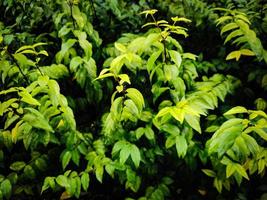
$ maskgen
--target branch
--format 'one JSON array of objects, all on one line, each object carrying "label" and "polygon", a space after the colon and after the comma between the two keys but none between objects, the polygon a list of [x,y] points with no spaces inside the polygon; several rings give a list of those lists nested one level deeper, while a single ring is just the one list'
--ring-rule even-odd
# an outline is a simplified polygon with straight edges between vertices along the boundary
[{"label": "branch", "polygon": [[8,49],[6,49],[6,51],[9,56],[18,68],[24,79],[29,86],[30,83],[27,76],[25,75],[23,71],[19,65],[17,61],[14,57],[13,54],[8,51]]}]

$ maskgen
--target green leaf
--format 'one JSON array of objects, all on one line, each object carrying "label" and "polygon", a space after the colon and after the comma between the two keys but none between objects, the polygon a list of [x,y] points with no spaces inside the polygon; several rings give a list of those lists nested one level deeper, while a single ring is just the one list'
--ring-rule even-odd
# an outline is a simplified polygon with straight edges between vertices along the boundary
[{"label": "green leaf", "polygon": [[85,55],[86,61],[89,61],[90,59],[94,60],[91,58],[92,54],[92,46],[86,38],[87,38],[87,34],[85,32],[76,30],[75,29],[74,34],[77,38],[78,36],[78,40],[79,44],[84,51]]},{"label": "green leaf", "polygon": [[216,188],[220,194],[222,191],[222,180],[221,180],[217,178],[215,178],[214,181],[214,183],[213,183]]},{"label": "green leaf", "polygon": [[123,164],[124,164],[130,155],[132,150],[132,148],[130,144],[126,143],[123,147],[120,152],[120,163]]},{"label": "green leaf", "polygon": [[249,178],[247,174],[245,168],[244,170],[244,166],[243,168],[240,164],[234,164],[234,166],[236,169],[237,173],[241,174],[240,175],[248,180],[249,180]]},{"label": "green leaf", "polygon": [[241,30],[237,29],[238,30],[235,30],[228,35],[225,40],[224,43],[225,44],[232,39],[239,36],[243,35],[243,32]]},{"label": "green leaf", "polygon": [[10,169],[15,171],[19,171],[23,169],[25,166],[26,165],[25,162],[21,161],[16,161],[18,162],[15,162],[10,165]]},{"label": "green leaf", "polygon": [[179,135],[177,136],[176,137],[176,147],[177,153],[179,157],[184,157],[186,154],[188,146],[187,142],[184,136],[180,135]]},{"label": "green leaf", "polygon": [[247,134],[242,133],[242,136],[245,141],[246,144],[250,152],[254,155],[256,155],[259,151],[260,148],[257,142],[254,138]]},{"label": "green leaf", "polygon": [[170,148],[175,144],[176,144],[176,140],[174,139],[177,138],[173,136],[169,136],[166,141],[165,144],[165,146],[167,149]]},{"label": "green leaf", "polygon": [[170,113],[172,116],[173,117],[182,124],[184,120],[185,115],[185,111],[182,109],[176,107],[173,107],[170,109]]},{"label": "green leaf", "polygon": [[217,25],[216,23],[217,26],[222,23],[228,20],[232,20],[234,18],[231,16],[223,16],[218,19],[216,21]]},{"label": "green leaf", "polygon": [[221,35],[226,32],[230,30],[235,29],[239,27],[237,24],[232,22],[233,23],[229,23],[224,26],[221,31]]},{"label": "green leaf", "polygon": [[82,12],[81,14],[79,7],[75,5],[71,6],[73,18],[74,18],[77,24],[80,28],[83,28],[86,22],[84,20],[82,16]]},{"label": "green leaf", "polygon": [[22,97],[21,100],[22,101],[31,105],[37,105],[37,106],[41,105],[36,99],[31,96],[27,90],[24,90],[18,93],[20,97],[21,96]]},{"label": "green leaf", "polygon": [[70,62],[70,68],[71,72],[76,72],[78,69],[77,70],[78,66],[79,66],[84,63],[84,60],[79,56],[75,56],[77,57],[72,58]]},{"label": "green leaf", "polygon": [[161,126],[161,130],[170,134],[174,136],[176,136],[180,134],[180,130],[177,125],[169,124],[165,124]]},{"label": "green leaf", "polygon": [[181,54],[178,52],[173,50],[169,50],[169,53],[172,61],[176,64],[178,68],[181,66],[182,60]]},{"label": "green leaf", "polygon": [[68,34],[72,29],[68,27],[68,24],[64,25],[58,32],[58,37],[62,38],[64,36]]},{"label": "green leaf", "polygon": [[256,126],[253,130],[263,139],[266,141],[267,141],[267,132],[265,131],[263,130],[265,129],[256,128]]},{"label": "green leaf", "polygon": [[55,178],[53,177],[46,177],[43,184],[41,191],[41,193],[42,193],[50,187],[54,190],[55,188]]},{"label": "green leaf", "polygon": [[104,171],[104,167],[101,165],[97,165],[95,171],[97,180],[101,183],[102,183],[103,175]]},{"label": "green leaf", "polygon": [[16,54],[13,54],[14,58],[18,61],[19,65],[24,67],[28,67],[32,66],[33,67],[35,66],[35,62],[34,62],[26,57],[26,56],[20,53]]},{"label": "green leaf", "polygon": [[229,163],[228,165],[227,163],[226,170],[226,178],[228,178],[236,171],[235,164],[231,163]]},{"label": "green leaf", "polygon": [[34,163],[35,163],[36,167],[41,171],[45,171],[47,167],[47,164],[44,158],[40,157],[41,158],[36,159]]},{"label": "green leaf", "polygon": [[147,65],[146,66],[149,73],[152,71],[155,65],[156,60],[158,59],[162,52],[162,50],[158,50],[160,51],[153,52],[149,58],[147,62]]},{"label": "green leaf", "polygon": [[145,14],[146,18],[149,14],[152,15],[153,15],[157,12],[159,11],[155,9],[152,9],[143,11],[142,12],[138,14]]},{"label": "green leaf", "polygon": [[249,56],[255,56],[255,53],[252,51],[248,49],[241,49],[240,51],[242,55]]},{"label": "green leaf", "polygon": [[179,73],[178,68],[174,65],[164,65],[164,74],[167,81],[174,80],[178,77]]},{"label": "green leaf", "polygon": [[216,177],[216,173],[212,170],[208,169],[202,169],[202,170],[207,176],[212,177]]},{"label": "green leaf", "polygon": [[68,188],[70,187],[70,185],[67,177],[63,175],[59,175],[56,179],[57,184],[61,186],[61,187]]},{"label": "green leaf", "polygon": [[143,127],[139,127],[135,132],[136,136],[137,139],[141,138],[145,132],[147,130]]},{"label": "green leaf", "polygon": [[2,194],[5,198],[6,196],[6,199],[10,199],[12,192],[12,186],[10,180],[6,179],[1,183],[1,184],[0,188],[2,192]]},{"label": "green leaf", "polygon": [[70,196],[74,196],[75,193],[77,188],[76,182],[75,178],[71,177],[70,179],[69,177],[69,182],[70,186],[71,187],[67,188],[67,193],[71,194],[70,195]]},{"label": "green leaf", "polygon": [[150,126],[146,126],[146,127],[144,131],[145,135],[148,140],[154,140],[154,132]]},{"label": "green leaf", "polygon": [[80,160],[80,154],[78,150],[79,149],[75,149],[71,151],[71,157],[73,162],[78,166],[79,166]]},{"label": "green leaf", "polygon": [[51,101],[54,106],[58,106],[59,105],[60,93],[60,89],[58,84],[57,81],[53,80],[49,80],[48,83],[49,90],[48,91],[49,96]]},{"label": "green leaf", "polygon": [[32,126],[36,128],[37,128],[49,131],[50,132],[54,132],[53,128],[52,128],[48,122],[40,112],[35,109],[31,108],[25,108],[26,111],[29,111],[29,113],[25,114],[22,119],[26,122],[27,122]]},{"label": "green leaf", "polygon": [[81,181],[80,177],[77,176],[74,178],[76,183],[76,188],[75,197],[78,198],[80,197],[81,187]]},{"label": "green leaf", "polygon": [[88,191],[86,190],[88,189],[90,180],[89,175],[88,173],[84,172],[81,177],[81,184],[84,191]]},{"label": "green leaf", "polygon": [[127,92],[126,95],[128,97],[133,101],[138,108],[138,109],[140,113],[145,105],[144,99],[141,93],[137,89],[133,88],[129,88],[125,91]]},{"label": "green leaf", "polygon": [[120,80],[119,84],[122,85],[124,84],[122,83],[126,83],[131,84],[129,76],[126,74],[121,74],[117,76],[121,79]]},{"label": "green leaf", "polygon": [[31,165],[26,165],[26,168],[25,166],[23,173],[24,171],[25,176],[30,179],[35,179],[36,175],[36,174],[34,170]]},{"label": "green leaf", "polygon": [[226,60],[236,59],[236,61],[238,61],[241,55],[241,51],[237,50],[239,51],[233,51],[227,55]]},{"label": "green leaf", "polygon": [[112,153],[112,157],[114,157],[126,144],[126,142],[121,140],[121,141],[116,142],[114,146],[113,145]]},{"label": "green leaf", "polygon": [[62,168],[65,169],[68,164],[69,163],[72,156],[71,152],[70,151],[66,151],[63,156],[62,159]]},{"label": "green leaf", "polygon": [[199,117],[193,115],[187,114],[186,113],[185,118],[186,122],[195,130],[200,133],[201,133],[201,129],[199,121]]},{"label": "green leaf", "polygon": [[130,150],[131,157],[134,164],[136,168],[138,168],[141,160],[141,157],[139,149],[137,146],[132,144]]},{"label": "green leaf", "polygon": [[248,111],[245,107],[239,106],[237,106],[231,109],[225,113],[223,114],[226,115],[231,115],[239,113],[248,113]]},{"label": "green leaf", "polygon": [[67,52],[77,41],[76,39],[68,39],[66,42],[62,43],[61,48],[61,49],[57,54],[56,56],[56,60],[58,64],[61,63],[62,60]]},{"label": "green leaf", "polygon": [[114,45],[116,49],[123,53],[126,53],[127,49],[123,44],[117,42],[116,41]]}]

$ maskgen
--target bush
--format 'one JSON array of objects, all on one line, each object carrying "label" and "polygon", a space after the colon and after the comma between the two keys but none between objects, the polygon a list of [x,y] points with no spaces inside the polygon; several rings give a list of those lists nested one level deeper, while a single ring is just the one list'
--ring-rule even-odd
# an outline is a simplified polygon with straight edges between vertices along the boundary
[{"label": "bush", "polygon": [[[267,4],[262,1],[244,1],[224,0],[216,2],[205,0],[183,1],[141,1],[99,0],[81,1],[77,0],[37,1],[24,1],[3,0],[0,4],[0,46],[1,50],[0,65],[1,78],[0,83],[0,199],[43,199],[52,198],[67,199],[71,198],[102,199],[133,199],[146,200],[206,198],[239,199],[265,198],[265,170],[267,163],[267,120],[266,107],[267,72],[266,29],[266,14]],[[260,191],[255,197],[254,190]]]}]

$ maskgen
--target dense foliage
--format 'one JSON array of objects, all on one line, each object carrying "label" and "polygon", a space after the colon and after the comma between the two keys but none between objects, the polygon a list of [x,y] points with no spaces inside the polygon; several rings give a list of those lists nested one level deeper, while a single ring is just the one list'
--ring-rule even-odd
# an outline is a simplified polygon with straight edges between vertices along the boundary
[{"label": "dense foliage", "polygon": [[0,195],[0,199],[120,199],[135,200],[192,199],[265,199],[267,195],[265,171],[267,166],[267,95],[267,3],[263,0],[189,0],[134,1],[124,0],[34,0],[0,0]]}]

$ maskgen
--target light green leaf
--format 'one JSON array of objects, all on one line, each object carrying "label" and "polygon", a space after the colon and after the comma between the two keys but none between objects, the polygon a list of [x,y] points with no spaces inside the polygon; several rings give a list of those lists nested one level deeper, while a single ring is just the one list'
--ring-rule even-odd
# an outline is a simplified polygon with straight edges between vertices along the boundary
[{"label": "light green leaf", "polygon": [[58,83],[54,80],[49,80],[48,83],[49,90],[48,91],[49,96],[51,101],[54,106],[58,106],[59,105],[60,93],[60,89]]},{"label": "light green leaf", "polygon": [[2,192],[2,194],[5,198],[6,196],[6,199],[10,199],[12,192],[12,186],[10,180],[6,179],[1,183],[1,184],[0,188]]},{"label": "light green leaf", "polygon": [[267,141],[267,132],[265,131],[263,130],[265,129],[256,128],[256,126],[253,130],[263,139],[266,141]]},{"label": "light green leaf", "polygon": [[216,177],[216,173],[212,170],[208,169],[202,169],[202,170],[207,176],[212,177]]},{"label": "light green leaf", "polygon": [[52,182],[52,186],[55,186],[55,184],[54,177],[46,177],[42,186],[41,193],[41,194],[50,187],[53,189],[55,188],[53,187],[52,188],[51,185]]},{"label": "light green leaf", "polygon": [[168,137],[165,143],[165,146],[167,149],[170,148],[175,144],[176,144],[176,140],[174,139],[177,137],[175,137],[171,135],[171,136]]},{"label": "light green leaf", "polygon": [[147,62],[147,69],[149,73],[152,71],[155,65],[156,60],[158,59],[162,52],[162,50],[158,50],[160,51],[153,52],[149,58]]},{"label": "light green leaf", "polygon": [[237,106],[231,109],[225,113],[223,114],[226,115],[231,115],[241,113],[248,113],[248,111],[245,107],[239,106]]},{"label": "light green leaf", "polygon": [[114,146],[113,145],[112,153],[112,157],[114,157],[126,144],[126,142],[121,140],[121,141],[116,142]]},{"label": "light green leaf", "polygon": [[15,162],[10,165],[10,169],[15,171],[19,171],[23,169],[25,166],[26,165],[25,162],[21,161],[16,161],[18,162]]},{"label": "light green leaf", "polygon": [[233,23],[229,23],[224,26],[221,31],[221,35],[224,33],[233,29],[235,29],[239,27],[237,24],[232,22]]},{"label": "light green leaf", "polygon": [[63,170],[64,170],[70,161],[70,160],[72,156],[71,152],[70,151],[66,151],[63,156],[62,159],[62,166]]},{"label": "light green leaf", "polygon": [[235,164],[231,163],[229,163],[226,167],[226,178],[228,178],[236,171]]},{"label": "light green leaf", "polygon": [[141,112],[145,105],[144,99],[141,93],[137,89],[133,88],[129,88],[125,91],[127,92],[126,95],[128,97],[133,101],[138,108],[139,112]]},{"label": "light green leaf", "polygon": [[83,28],[86,22],[84,20],[82,16],[82,12],[81,14],[79,7],[75,5],[71,6],[73,17],[80,28]]},{"label": "light green leaf", "polygon": [[145,132],[147,130],[143,127],[139,127],[135,132],[136,136],[137,139],[141,138]]},{"label": "light green leaf", "polygon": [[97,165],[95,171],[97,180],[101,183],[102,183],[103,175],[104,171],[104,167],[101,165]]},{"label": "light green leaf", "polygon": [[241,167],[241,165],[236,163],[235,165],[234,163],[234,166],[237,172],[238,173],[243,177],[247,179],[248,181],[249,179],[249,178],[246,171],[242,165]]},{"label": "light green leaf", "polygon": [[61,187],[68,188],[70,187],[70,185],[67,177],[63,175],[59,175],[56,179],[57,184],[61,186]]},{"label": "light green leaf", "polygon": [[22,101],[31,105],[35,105],[39,106],[40,104],[36,99],[32,97],[30,93],[26,90],[24,90],[18,93],[20,97],[21,96],[22,97],[21,100]]},{"label": "light green leaf", "polygon": [[154,133],[153,129],[149,126],[146,126],[145,130],[144,133],[145,131],[145,136],[146,136],[148,140],[154,140]]},{"label": "light green leaf", "polygon": [[225,40],[224,43],[225,44],[232,39],[236,37],[240,36],[244,34],[241,30],[237,29],[238,30],[235,30],[228,35]]},{"label": "light green leaf", "polygon": [[79,176],[77,176],[74,178],[76,183],[76,188],[75,197],[78,198],[80,197],[81,187],[81,180]]},{"label": "light green leaf", "polygon": [[236,59],[237,62],[239,60],[241,55],[241,51],[237,50],[239,51],[233,51],[227,55],[226,60]]},{"label": "light green leaf", "polygon": [[242,55],[249,56],[255,56],[255,53],[252,51],[248,49],[241,49],[240,51]]},{"label": "light green leaf", "polygon": [[84,172],[81,177],[81,184],[84,191],[88,191],[87,190],[89,186],[90,178],[88,173],[86,172]]},{"label": "light green leaf", "polygon": [[186,122],[195,130],[200,133],[201,133],[201,129],[199,121],[199,117],[197,116],[192,115],[188,114],[186,114],[185,117]]},{"label": "light green leaf", "polygon": [[214,181],[213,185],[214,185],[219,193],[223,192],[222,191],[222,180],[221,180],[217,178],[215,178]]},{"label": "light green leaf", "polygon": [[116,49],[123,53],[126,53],[127,49],[123,44],[117,42],[116,41],[114,45]]},{"label": "light green leaf", "polygon": [[56,60],[58,64],[61,63],[62,60],[67,52],[77,41],[76,39],[68,39],[66,42],[62,43],[61,48],[61,49],[57,54],[56,56]]},{"label": "light green leaf", "polygon": [[173,117],[182,124],[184,120],[185,115],[185,111],[182,109],[175,107],[171,107],[170,112],[170,113],[172,116]]},{"label": "light green leaf", "polygon": [[31,165],[26,165],[26,168],[25,166],[23,173],[24,171],[25,176],[30,179],[35,179],[36,174],[34,170]]},{"label": "light green leaf", "polygon": [[32,108],[25,108],[25,110],[30,111],[24,115],[22,119],[23,119],[23,121],[27,122],[32,126],[41,129],[46,130],[50,132],[54,132],[53,128],[52,128],[48,122],[40,112]]},{"label": "light green leaf", "polygon": [[126,143],[123,147],[120,152],[120,163],[123,164],[124,164],[130,155],[132,150],[132,148],[130,144]]},{"label": "light green leaf", "polygon": [[172,61],[176,64],[178,68],[181,66],[182,60],[181,54],[178,52],[173,50],[169,50],[169,53]]},{"label": "light green leaf", "polygon": [[184,157],[186,154],[188,146],[187,142],[184,136],[180,135],[177,135],[179,136],[176,136],[176,147],[177,153],[179,157]]},{"label": "light green leaf", "polygon": [[136,145],[132,144],[130,150],[131,150],[130,152],[132,160],[136,168],[138,168],[141,160],[141,157],[139,149]]}]

